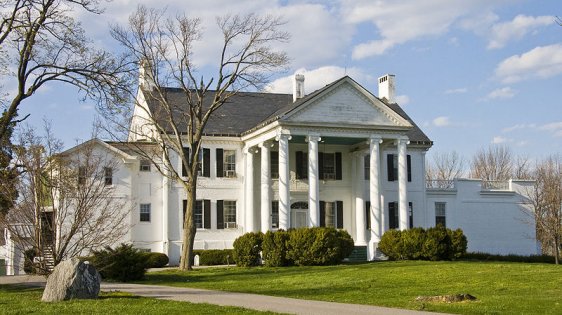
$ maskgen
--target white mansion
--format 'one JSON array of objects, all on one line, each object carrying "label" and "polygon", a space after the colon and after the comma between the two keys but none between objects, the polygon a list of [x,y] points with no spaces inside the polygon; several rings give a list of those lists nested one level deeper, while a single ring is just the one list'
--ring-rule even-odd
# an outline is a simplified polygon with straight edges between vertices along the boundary
[{"label": "white mansion", "polygon": [[[396,228],[429,227],[441,223],[450,228],[461,228],[468,237],[468,251],[504,254],[537,254],[534,224],[525,212],[529,211],[524,193],[533,184],[526,181],[490,182],[466,179],[427,182],[425,176],[425,156],[433,143],[394,100],[394,75],[379,77],[378,96],[374,95],[351,78],[346,76],[308,95],[304,94],[304,77],[296,74],[293,94],[279,94],[246,92],[238,94],[216,112],[206,128],[202,144],[201,173],[198,181],[196,219],[197,230],[195,249],[216,249],[231,248],[234,240],[243,233],[309,226],[331,226],[347,230],[354,239],[356,246],[366,248],[368,260],[378,259],[377,245],[385,231]],[[181,185],[161,176],[148,161],[136,156],[121,143],[92,140],[99,149],[116,156],[121,164],[113,171],[111,183],[134,204],[130,217],[131,226],[126,240],[143,249],[168,254],[171,265],[179,263],[185,194]],[[146,94],[141,85],[136,106],[150,111],[159,105]],[[181,102],[181,91],[169,88],[167,96],[174,102]],[[131,125],[131,131],[141,127],[140,111],[137,107]],[[129,141],[143,140],[131,132]],[[176,158],[178,170],[183,165]]]}]

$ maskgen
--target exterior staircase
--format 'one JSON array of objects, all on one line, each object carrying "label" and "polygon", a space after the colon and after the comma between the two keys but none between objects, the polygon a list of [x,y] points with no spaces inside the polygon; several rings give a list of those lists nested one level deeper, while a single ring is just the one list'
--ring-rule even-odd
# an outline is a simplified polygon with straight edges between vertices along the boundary
[{"label": "exterior staircase", "polygon": [[367,260],[367,246],[355,246],[350,256],[346,258],[346,261],[351,262],[366,262]]}]

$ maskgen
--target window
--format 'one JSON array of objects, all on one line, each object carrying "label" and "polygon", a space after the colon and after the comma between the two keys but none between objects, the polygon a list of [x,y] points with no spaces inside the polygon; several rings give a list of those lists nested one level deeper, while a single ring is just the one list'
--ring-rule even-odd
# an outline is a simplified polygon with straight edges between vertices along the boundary
[{"label": "window", "polygon": [[224,201],[224,227],[227,228],[236,228],[236,201]]},{"label": "window", "polygon": [[389,217],[389,229],[398,229],[399,227],[399,220],[398,207],[398,203],[396,202],[390,202],[388,203]]},{"label": "window", "polygon": [[366,223],[366,228],[368,231],[371,227],[370,209],[371,208],[370,201],[366,201],[365,207]]},{"label": "window", "polygon": [[274,179],[278,179],[279,177],[279,152],[277,151],[271,151],[270,154],[270,166],[271,178]]},{"label": "window", "polygon": [[320,226],[331,227],[338,228],[339,229],[343,228],[343,201],[328,202],[320,201]]},{"label": "window", "polygon": [[217,229],[233,228],[237,228],[236,221],[236,201],[217,200]]},{"label": "window", "polygon": [[[211,228],[210,224],[211,220],[210,207],[210,200],[196,200],[194,210],[193,208],[194,214],[194,221],[196,229],[209,229]],[[183,200],[183,220],[182,226],[185,222],[185,216],[187,208],[187,200]]]},{"label": "window", "polygon": [[278,202],[277,200],[272,202],[271,215],[271,227],[272,229],[276,229],[279,228],[279,200]]},{"label": "window", "polygon": [[80,185],[84,185],[86,182],[86,178],[87,170],[85,166],[80,166],[78,169],[78,184]]},{"label": "window", "polygon": [[201,148],[199,152],[198,161],[199,161],[198,168],[198,175],[202,177],[210,177],[210,149],[206,148]]},{"label": "window", "polygon": [[140,221],[143,222],[150,222],[151,218],[150,219],[151,213],[151,204],[140,204]]},{"label": "window", "polygon": [[[184,177],[188,176],[188,172],[187,167],[183,161],[181,156],[178,157],[180,158],[182,165],[182,176]],[[188,161],[190,157],[190,148],[186,147],[185,146],[182,150],[184,158]]]},{"label": "window", "polygon": [[[398,229],[399,227],[399,206],[398,202],[389,202],[388,206],[389,212],[389,228],[392,229]],[[413,228],[413,203],[409,202],[408,206],[409,224],[409,229]]]},{"label": "window", "polygon": [[230,150],[216,149],[216,161],[217,161],[216,165],[217,177],[225,177],[232,178],[236,177],[236,150]]},{"label": "window", "polygon": [[300,151],[296,151],[296,163],[295,167],[296,179],[308,179],[308,156],[307,152]]},{"label": "window", "polygon": [[323,180],[342,180],[342,159],[341,152],[327,153],[319,152],[318,162],[319,164],[319,178]]},{"label": "window", "polygon": [[104,167],[104,185],[108,186],[113,184],[113,169],[110,167]]},{"label": "window", "polygon": [[150,172],[151,170],[151,164],[150,160],[146,159],[141,159],[140,164],[140,168],[138,169],[142,172]]},{"label": "window", "polygon": [[436,225],[442,224],[445,228],[446,226],[446,203],[444,202],[435,202],[435,211]]},{"label": "window", "polygon": [[[394,181],[398,180],[398,155],[394,154],[388,154],[387,157],[387,169],[388,181]],[[407,181],[411,183],[412,178],[411,173],[411,156],[407,154]]]}]

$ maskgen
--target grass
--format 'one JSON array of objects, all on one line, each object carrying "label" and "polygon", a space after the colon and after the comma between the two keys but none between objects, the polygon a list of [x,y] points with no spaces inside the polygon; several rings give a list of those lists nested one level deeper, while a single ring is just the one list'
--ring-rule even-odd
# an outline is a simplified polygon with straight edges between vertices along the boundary
[{"label": "grass", "polygon": [[[320,267],[250,268],[216,268],[200,269],[190,272],[183,272],[172,270],[147,274],[147,279],[144,283],[251,293],[307,299],[383,306],[463,314],[562,314],[562,267],[549,264],[532,264],[501,262],[442,262],[409,261],[405,262],[386,262]],[[468,293],[477,297],[479,301],[446,304],[442,303],[423,303],[414,301],[417,296],[427,296],[451,294]]]},{"label": "grass", "polygon": [[7,314],[118,314],[274,314],[235,307],[225,307],[207,304],[197,304],[184,302],[161,300],[150,298],[144,298],[121,292],[104,293],[100,294],[100,298],[96,300],[75,300],[53,303],[45,303],[40,301],[43,289],[9,285],[0,285],[0,314]]}]

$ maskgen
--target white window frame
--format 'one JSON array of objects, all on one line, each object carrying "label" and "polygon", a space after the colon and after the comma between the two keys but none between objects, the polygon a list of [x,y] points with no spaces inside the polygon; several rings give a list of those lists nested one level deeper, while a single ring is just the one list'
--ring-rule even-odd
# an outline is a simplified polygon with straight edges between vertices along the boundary
[{"label": "white window frame", "polygon": [[[143,203],[139,205],[139,221],[142,222],[151,222],[151,204],[149,203]],[[146,215],[148,215],[148,220],[143,220],[143,214]]]},{"label": "white window frame", "polygon": [[336,228],[337,226],[337,203],[335,202],[325,202],[325,209],[324,207],[325,215],[325,226],[327,227],[331,227]]},{"label": "white window frame", "polygon": [[[204,201],[202,200],[196,200],[194,212],[195,225],[197,229],[204,229]],[[198,222],[198,217],[200,217],[200,222]]]},{"label": "white window frame", "polygon": [[236,201],[230,200],[224,200],[223,203],[223,217],[224,225],[225,229],[236,228],[237,228],[236,220],[237,212],[236,214],[237,209],[236,205]]},{"label": "white window frame", "polygon": [[[324,152],[323,155],[323,169],[322,171],[324,175],[324,179],[327,180],[335,180],[336,178],[336,153],[334,152],[327,152],[329,153]],[[330,156],[331,158],[332,166],[328,166],[326,162],[327,162],[327,157]],[[330,173],[327,170],[328,167],[332,168]]]},{"label": "white window frame", "polygon": [[227,149],[223,150],[223,176],[227,178],[235,178],[236,176],[236,150],[225,150]]},{"label": "white window frame", "polygon": [[105,167],[103,168],[104,174],[104,184],[105,186],[109,186],[113,185],[113,168],[109,167]]},{"label": "white window frame", "polygon": [[435,225],[439,224],[438,223],[438,218],[442,218],[442,219],[445,224],[443,224],[445,228],[446,226],[447,220],[446,202],[435,202]]},{"label": "white window frame", "polygon": [[150,172],[151,170],[151,164],[150,160],[146,159],[141,159],[140,162],[139,171],[144,172]]}]

